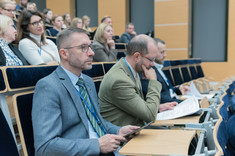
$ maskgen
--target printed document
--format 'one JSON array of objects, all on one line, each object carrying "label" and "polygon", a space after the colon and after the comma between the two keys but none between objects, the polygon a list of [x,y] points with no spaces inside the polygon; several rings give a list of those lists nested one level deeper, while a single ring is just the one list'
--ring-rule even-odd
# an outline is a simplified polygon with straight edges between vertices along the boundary
[{"label": "printed document", "polygon": [[200,93],[193,82],[191,82],[190,85],[190,91],[189,91],[184,95],[180,97],[183,98],[188,98],[192,96],[194,96],[198,99],[204,99],[202,98],[207,97],[209,99],[213,97],[215,95],[213,94],[200,94]]},{"label": "printed document", "polygon": [[189,115],[193,114],[200,110],[199,106],[198,99],[193,96],[191,97],[190,97],[182,102],[176,106],[175,106],[173,110],[168,110],[157,114],[157,116],[156,120],[166,120],[173,119]]}]

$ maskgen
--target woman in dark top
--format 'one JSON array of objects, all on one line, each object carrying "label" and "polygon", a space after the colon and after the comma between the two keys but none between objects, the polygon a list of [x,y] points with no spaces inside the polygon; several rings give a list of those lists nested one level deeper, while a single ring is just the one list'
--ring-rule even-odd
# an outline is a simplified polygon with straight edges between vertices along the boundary
[{"label": "woman in dark top", "polygon": [[3,15],[0,15],[0,66],[17,66],[28,65],[28,63],[22,55],[18,48],[13,45],[12,42],[15,40],[15,36],[17,32],[15,28],[14,29],[14,24],[12,20],[12,19],[7,16]]},{"label": "woman in dark top", "polygon": [[56,16],[53,16],[52,20],[53,28],[51,28],[47,29],[47,35],[50,36],[56,37],[56,36],[62,29],[64,23],[63,20],[62,16],[54,15]]}]

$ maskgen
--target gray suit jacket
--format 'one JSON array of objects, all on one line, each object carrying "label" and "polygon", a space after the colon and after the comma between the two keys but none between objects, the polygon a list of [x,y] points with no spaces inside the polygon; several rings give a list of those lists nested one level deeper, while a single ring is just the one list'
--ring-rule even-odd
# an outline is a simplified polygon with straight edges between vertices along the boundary
[{"label": "gray suit jacket", "polygon": [[[83,156],[90,155],[100,155],[100,150],[99,143],[97,139],[89,139],[88,121],[85,110],[78,94],[70,79],[60,65],[53,73],[46,77],[42,79],[37,83],[35,91],[33,100],[32,115],[32,120],[34,133],[34,137],[35,155],[43,155],[54,156],[66,155],[70,156],[79,155]],[[95,88],[94,82],[89,76],[83,75],[85,85],[96,112],[99,118],[103,124],[108,133],[117,134],[120,127],[118,127],[104,120],[101,116],[99,112],[99,107],[97,95]]]},{"label": "gray suit jacket", "polygon": [[128,124],[142,126],[146,122],[154,121],[156,118],[160,101],[161,84],[155,80],[149,80],[148,91],[145,101],[142,93],[139,89],[134,78],[133,78],[131,73],[127,66],[122,58],[112,67],[104,77],[104,79],[102,80],[99,92],[99,100],[101,107],[101,114],[104,119],[116,125],[121,126],[130,125]]}]

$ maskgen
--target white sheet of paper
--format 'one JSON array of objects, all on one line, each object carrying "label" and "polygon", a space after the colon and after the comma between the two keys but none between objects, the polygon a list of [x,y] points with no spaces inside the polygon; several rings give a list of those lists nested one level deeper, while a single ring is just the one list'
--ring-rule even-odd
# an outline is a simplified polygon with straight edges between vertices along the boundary
[{"label": "white sheet of paper", "polygon": [[194,113],[195,113],[200,110],[199,105],[197,98],[193,97],[189,97],[189,98],[185,100],[176,106],[175,106],[173,110],[168,110],[157,114],[157,116],[156,120],[166,120],[173,119],[185,116],[190,115]]},{"label": "white sheet of paper", "polygon": [[193,82],[193,80],[190,84],[190,91],[189,91],[185,94],[189,96],[194,96],[199,98],[202,97],[203,97],[198,90]]}]

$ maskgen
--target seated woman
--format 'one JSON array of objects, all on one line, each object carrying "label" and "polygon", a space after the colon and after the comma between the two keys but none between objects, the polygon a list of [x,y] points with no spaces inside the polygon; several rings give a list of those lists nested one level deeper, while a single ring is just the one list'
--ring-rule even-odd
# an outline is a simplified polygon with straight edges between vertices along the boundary
[{"label": "seated woman", "polygon": [[14,29],[14,24],[11,18],[7,16],[3,15],[0,14],[0,66],[17,66],[28,65],[28,63],[22,55],[20,51],[19,51],[17,47],[13,46],[12,42],[15,40],[15,36],[17,32],[15,28]]},{"label": "seated woman", "polygon": [[52,64],[59,63],[60,60],[57,47],[56,46],[52,41],[45,38],[44,31],[45,33],[44,27],[43,16],[38,12],[25,11],[20,15],[18,23],[18,35],[16,40],[19,44],[19,50],[20,50],[22,54],[31,65],[46,64]]},{"label": "seated woman", "polygon": [[51,19],[52,21],[53,14],[51,10],[47,8],[46,7],[43,11],[43,12],[45,19],[45,25],[46,29],[48,29],[52,27],[53,27],[52,24]]},{"label": "seated woman", "polygon": [[56,36],[62,29],[64,23],[63,20],[62,16],[60,16],[56,15],[52,17],[52,23],[53,27],[48,29],[47,30],[47,35],[50,36],[56,37]]},{"label": "seated woman", "polygon": [[91,32],[92,31],[90,27],[89,28],[90,21],[90,17],[89,17],[85,15],[82,17],[83,27],[83,29],[89,32]]},{"label": "seated woman", "polygon": [[112,38],[113,34],[113,30],[111,26],[109,24],[103,23],[101,24],[100,24],[96,31],[96,33],[94,37],[94,41],[91,47],[95,53],[93,60],[95,62],[106,62],[117,61],[117,51],[115,48],[115,43],[113,39]]},{"label": "seated woman", "polygon": [[71,23],[71,18],[69,13],[66,13],[62,15],[64,21],[63,28],[64,29],[69,27]]},{"label": "seated woman", "polygon": [[75,28],[82,28],[83,27],[83,23],[81,18],[76,18],[78,17],[74,18],[73,19],[71,22],[70,27]]}]

